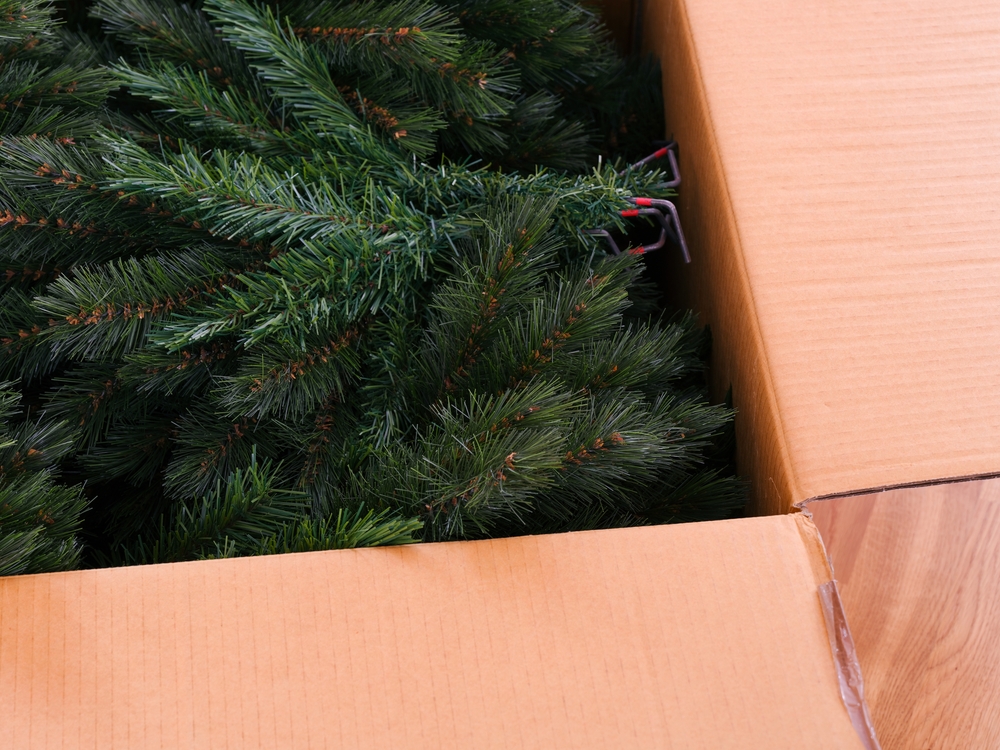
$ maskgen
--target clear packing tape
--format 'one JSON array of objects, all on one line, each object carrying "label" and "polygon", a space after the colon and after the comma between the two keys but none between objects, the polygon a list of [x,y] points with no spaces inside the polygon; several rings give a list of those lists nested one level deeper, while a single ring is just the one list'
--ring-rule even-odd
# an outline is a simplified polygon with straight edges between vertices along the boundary
[{"label": "clear packing tape", "polygon": [[819,586],[818,591],[837,672],[841,696],[846,707],[852,723],[866,750],[881,750],[864,696],[864,686],[859,662],[838,589],[836,580],[832,580]]}]

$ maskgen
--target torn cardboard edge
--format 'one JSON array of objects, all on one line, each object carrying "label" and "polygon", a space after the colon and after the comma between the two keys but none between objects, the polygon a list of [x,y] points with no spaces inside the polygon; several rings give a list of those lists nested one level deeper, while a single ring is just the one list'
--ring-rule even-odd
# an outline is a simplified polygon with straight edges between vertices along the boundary
[{"label": "torn cardboard edge", "polygon": [[807,501],[795,504],[795,517],[801,519],[800,526],[806,545],[816,545],[818,554],[825,563],[828,580],[819,584],[817,589],[828,633],[831,652],[835,663],[842,700],[860,740],[866,750],[881,750],[865,695],[861,667],[839,590],[834,567],[821,533],[815,523]]},{"label": "torn cardboard edge", "polygon": [[841,695],[853,725],[866,750],[881,750],[864,694],[864,687],[860,665],[839,592],[836,580],[832,580],[819,586],[818,590],[830,640],[830,645],[837,671]]},{"label": "torn cardboard edge", "polygon": [[826,625],[830,648],[836,671],[842,700],[855,730],[865,750],[881,750],[865,697],[861,667],[839,591],[834,569],[821,534],[812,519],[811,513],[805,511],[793,514],[810,558],[817,567],[814,571],[818,584],[817,592]]},{"label": "torn cardboard edge", "polygon": [[[848,651],[832,652],[818,588],[832,579],[818,531],[803,514],[457,543],[336,551],[0,578],[0,690],[10,698],[9,747],[170,747],[274,746],[276,738],[289,737],[289,747],[317,748],[331,736],[343,746],[498,747],[521,743],[529,747],[698,746],[726,748],[863,747],[838,675],[852,674]],[[788,711],[805,701],[808,711]]]}]

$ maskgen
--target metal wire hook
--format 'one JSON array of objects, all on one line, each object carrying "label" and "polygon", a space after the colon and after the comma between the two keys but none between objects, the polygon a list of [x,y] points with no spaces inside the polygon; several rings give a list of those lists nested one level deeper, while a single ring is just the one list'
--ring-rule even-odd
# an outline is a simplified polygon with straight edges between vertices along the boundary
[{"label": "metal wire hook", "polygon": [[587,230],[582,230],[582,233],[587,235],[604,237],[608,243],[614,255],[619,256],[621,252],[611,233],[604,229],[589,229]]},{"label": "metal wire hook", "polygon": [[[676,206],[670,200],[638,197],[629,199],[634,204],[641,207],[649,207],[660,215],[661,224],[672,236],[681,249],[686,264],[691,262],[689,250],[684,236]],[[673,224],[668,223],[660,210],[666,211],[670,216]]]},{"label": "metal wire hook", "polygon": [[666,189],[675,188],[679,186],[681,182],[681,178],[676,153],[677,143],[671,140],[667,145],[659,149],[648,156],[634,163],[618,174],[623,177],[629,170],[634,170],[660,158],[666,157],[670,168],[671,180],[656,184],[655,188]]},{"label": "metal wire hook", "polygon": [[660,236],[656,242],[647,245],[643,245],[629,251],[635,254],[644,254],[659,249],[665,245],[668,234],[672,230],[666,218],[657,208],[649,207],[643,207],[643,208],[629,209],[618,212],[624,218],[630,218],[640,216],[655,216],[661,226],[661,231]]},{"label": "metal wire hook", "polygon": [[[631,254],[643,254],[662,248],[669,236],[681,249],[685,263],[691,263],[691,258],[676,207],[671,200],[637,197],[626,199],[638,207],[618,212],[624,218],[643,216],[655,216],[661,227],[661,234],[656,242],[629,249]],[[672,177],[669,181],[656,184],[657,188],[675,188],[681,184],[681,178],[676,153],[677,143],[671,139],[666,145],[623,170],[619,175],[624,175],[630,170],[639,168],[657,159],[667,157]],[[581,230],[584,234],[603,237],[608,243],[614,255],[620,255],[621,251],[610,232],[604,229]]]}]

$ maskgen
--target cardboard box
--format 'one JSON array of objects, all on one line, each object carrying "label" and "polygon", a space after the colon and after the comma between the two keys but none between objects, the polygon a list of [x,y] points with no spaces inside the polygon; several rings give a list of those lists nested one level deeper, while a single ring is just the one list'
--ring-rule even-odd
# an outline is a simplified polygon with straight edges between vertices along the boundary
[{"label": "cardboard box", "polygon": [[[638,7],[643,43],[664,61],[668,128],[681,144],[681,213],[695,261],[674,275],[715,333],[714,392],[720,397],[731,384],[738,408],[740,468],[753,479],[755,512],[781,514],[808,503],[827,539],[859,646],[856,662],[819,538],[802,514],[703,524],[383,550],[363,550],[0,579],[0,693],[9,697],[3,747],[317,747],[321,746],[815,748],[876,747],[856,690],[858,661],[866,675],[875,724],[887,748],[988,747],[1000,744],[997,628],[1000,534],[996,482],[932,483],[1000,472],[1000,369],[993,365],[1000,333],[996,254],[1000,79],[998,8],[978,0],[889,4],[844,1],[610,0],[619,36]],[[917,483],[930,485],[861,496],[868,489]]]},{"label": "cardboard box", "polygon": [[[857,671],[816,528],[798,515],[473,542],[339,551],[0,578],[0,695],[4,695],[3,748],[352,748],[700,748],[752,750],[874,748],[854,730],[868,731],[856,687]],[[826,627],[822,593],[834,628]]]}]

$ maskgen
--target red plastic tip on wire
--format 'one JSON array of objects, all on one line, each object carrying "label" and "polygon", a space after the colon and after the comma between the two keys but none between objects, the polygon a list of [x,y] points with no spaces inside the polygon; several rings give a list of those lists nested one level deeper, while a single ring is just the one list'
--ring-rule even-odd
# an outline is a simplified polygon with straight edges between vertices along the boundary
[{"label": "red plastic tip on wire", "polygon": [[628,171],[640,168],[651,162],[664,157],[668,158],[670,172],[672,176],[669,181],[657,184],[656,187],[662,189],[670,189],[678,187],[681,181],[676,154],[674,150],[676,147],[676,142],[672,142],[666,146],[657,150],[648,156],[632,164],[618,174],[623,177]]},{"label": "red plastic tip on wire", "polygon": [[[685,263],[690,263],[690,256],[677,211],[675,205],[670,200],[639,197],[627,199],[632,203],[643,208],[629,210],[630,215],[650,215],[656,218],[661,225],[663,232],[659,241],[653,245],[644,247],[646,252],[663,246],[668,233],[680,247]],[[625,217],[625,211],[620,214]]]},{"label": "red plastic tip on wire", "polygon": [[628,209],[620,211],[620,216],[624,218],[632,218],[636,217],[640,215],[639,209]]}]

